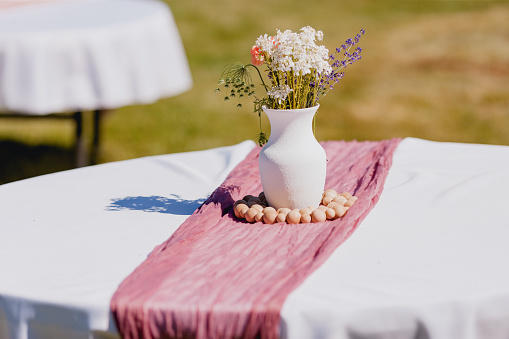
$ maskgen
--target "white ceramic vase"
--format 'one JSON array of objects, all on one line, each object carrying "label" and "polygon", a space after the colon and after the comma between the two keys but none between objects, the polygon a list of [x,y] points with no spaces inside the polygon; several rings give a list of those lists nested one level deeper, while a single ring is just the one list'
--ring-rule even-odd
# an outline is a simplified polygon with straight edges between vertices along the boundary
[{"label": "white ceramic vase", "polygon": [[312,125],[313,119],[319,105],[310,108],[286,110],[263,109],[270,121],[271,127],[271,133],[268,143],[262,148],[259,158],[259,166],[261,181],[268,204],[275,208],[287,207],[291,209],[299,209],[307,207],[318,207],[321,201],[325,185],[326,169],[326,155],[324,150],[314,137]]}]

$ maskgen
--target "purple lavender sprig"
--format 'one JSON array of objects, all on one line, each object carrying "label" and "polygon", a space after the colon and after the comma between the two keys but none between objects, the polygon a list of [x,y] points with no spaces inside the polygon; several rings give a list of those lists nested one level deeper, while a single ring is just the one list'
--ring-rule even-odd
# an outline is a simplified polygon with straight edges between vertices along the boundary
[{"label": "purple lavender sprig", "polygon": [[[355,47],[360,41],[361,37],[365,34],[365,30],[361,29],[359,33],[353,38],[346,40],[345,43],[336,49],[334,54],[329,56],[332,68],[332,71],[321,79],[318,84],[315,101],[317,102],[320,98],[326,95],[329,91],[333,89],[335,84],[336,84],[343,78],[345,74],[343,70],[348,66],[361,59],[362,47]],[[344,58],[338,58],[337,54],[342,54]]]}]

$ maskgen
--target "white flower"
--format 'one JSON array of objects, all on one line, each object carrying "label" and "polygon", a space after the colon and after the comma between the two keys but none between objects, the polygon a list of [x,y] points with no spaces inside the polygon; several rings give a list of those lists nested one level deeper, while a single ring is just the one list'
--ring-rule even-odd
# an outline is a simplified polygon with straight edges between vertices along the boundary
[{"label": "white flower", "polygon": [[255,46],[259,47],[262,52],[266,53],[268,58],[272,58],[272,53],[275,48],[274,41],[274,37],[268,36],[266,33],[265,35],[261,36],[256,40],[255,45]]},{"label": "white flower", "polygon": [[268,95],[279,102],[281,104],[287,97],[289,93],[293,91],[288,85],[285,85],[277,87],[273,87],[268,91]]},{"label": "white flower", "polygon": [[256,44],[267,56],[267,61],[273,71],[287,72],[291,72],[296,75],[304,75],[312,73],[314,70],[317,74],[330,73],[332,69],[329,62],[328,50],[323,46],[316,45],[315,40],[323,40],[323,33],[308,26],[302,28],[300,33],[295,33],[289,30],[282,32],[278,29],[276,36],[272,37],[267,35],[261,36],[257,39]]}]

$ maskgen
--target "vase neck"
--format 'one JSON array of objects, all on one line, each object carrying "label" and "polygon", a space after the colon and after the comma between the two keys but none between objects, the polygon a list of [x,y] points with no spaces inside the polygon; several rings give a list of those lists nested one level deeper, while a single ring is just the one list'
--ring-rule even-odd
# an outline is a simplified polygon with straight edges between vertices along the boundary
[{"label": "vase neck", "polygon": [[268,144],[274,143],[277,139],[280,142],[289,141],[287,142],[297,143],[301,140],[309,140],[309,138],[315,139],[313,132],[313,118],[318,108],[317,106],[311,108],[291,110],[276,110],[268,109],[264,110],[270,120],[271,128],[271,132]]}]

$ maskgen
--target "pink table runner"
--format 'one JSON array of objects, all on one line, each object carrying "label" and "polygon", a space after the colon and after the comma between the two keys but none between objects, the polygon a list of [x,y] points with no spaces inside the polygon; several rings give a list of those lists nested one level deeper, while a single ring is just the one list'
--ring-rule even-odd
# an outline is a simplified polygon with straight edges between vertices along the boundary
[{"label": "pink table runner", "polygon": [[152,253],[120,286],[111,300],[111,307],[119,332],[125,338],[278,338],[279,332],[280,310],[287,295],[328,258],[335,249],[348,238],[377,202],[392,162],[392,155],[400,139],[375,142],[323,142],[328,159],[326,188],[350,192],[359,198],[344,218],[320,223],[291,225],[283,223],[271,225],[240,222],[233,216],[232,204],[247,194],[257,194],[262,190],[258,170],[259,148],[255,149],[234,169],[226,180],[194,214],[188,218],[168,240],[156,248]]}]

